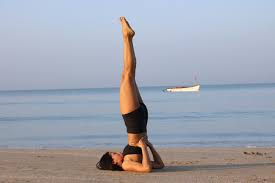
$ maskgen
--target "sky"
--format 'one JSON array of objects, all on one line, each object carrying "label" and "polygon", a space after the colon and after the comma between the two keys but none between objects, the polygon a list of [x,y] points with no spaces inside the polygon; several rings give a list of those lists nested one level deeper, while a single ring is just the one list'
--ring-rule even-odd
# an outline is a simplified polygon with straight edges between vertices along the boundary
[{"label": "sky", "polygon": [[123,46],[119,16],[125,16],[136,32],[134,43],[137,60],[136,80],[139,86],[162,86],[185,85],[193,84],[195,76],[200,84],[264,83],[269,82],[275,82],[275,0],[269,0],[141,0],[137,1],[121,0],[112,1],[108,0],[95,1],[87,0],[23,0],[0,0],[0,90],[56,89],[71,88],[88,88],[119,87],[123,62]]}]

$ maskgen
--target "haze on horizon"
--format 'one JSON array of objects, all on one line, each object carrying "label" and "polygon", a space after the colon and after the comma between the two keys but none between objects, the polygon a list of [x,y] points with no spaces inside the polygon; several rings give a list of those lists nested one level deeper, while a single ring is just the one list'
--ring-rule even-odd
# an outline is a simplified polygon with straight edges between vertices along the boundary
[{"label": "haze on horizon", "polygon": [[275,82],[275,53],[275,1],[269,0],[261,1],[257,0],[229,1],[222,0],[196,1],[187,0],[183,1],[154,0],[150,1],[142,0],[137,2],[123,1],[95,1],[83,0],[79,1],[65,0],[56,1],[52,0],[45,1],[29,0],[24,1],[16,0],[0,0],[0,90],[41,89],[119,87],[123,61],[121,31],[119,16],[125,16],[136,31],[136,35],[134,41],[137,59],[137,82],[139,86],[177,85],[192,84],[196,75],[200,84],[258,83]]}]

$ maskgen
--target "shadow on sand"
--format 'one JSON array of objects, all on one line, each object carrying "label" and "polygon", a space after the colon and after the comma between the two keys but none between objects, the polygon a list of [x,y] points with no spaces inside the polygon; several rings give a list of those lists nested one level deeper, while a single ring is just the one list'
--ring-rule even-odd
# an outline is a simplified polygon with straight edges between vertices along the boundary
[{"label": "shadow on sand", "polygon": [[188,171],[192,171],[209,170],[218,170],[233,169],[246,168],[266,166],[274,166],[275,169],[275,163],[256,163],[254,164],[235,164],[217,165],[200,165],[184,166],[180,165],[180,166],[175,165],[173,166],[165,166],[165,168],[161,170],[154,170],[154,172],[175,172]]}]

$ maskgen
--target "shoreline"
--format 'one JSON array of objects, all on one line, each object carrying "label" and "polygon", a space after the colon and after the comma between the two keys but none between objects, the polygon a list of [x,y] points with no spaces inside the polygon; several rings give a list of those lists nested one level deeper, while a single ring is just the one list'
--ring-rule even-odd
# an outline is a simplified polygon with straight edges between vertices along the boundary
[{"label": "shoreline", "polygon": [[[1,147],[0,145],[0,151],[3,150],[81,150],[79,151],[84,150],[112,150],[114,149],[119,151],[120,149],[123,150],[123,149],[126,144],[123,146],[124,145],[118,146],[110,146],[90,147]],[[173,146],[159,146],[155,145],[153,146],[157,149],[165,150],[163,149],[170,149],[174,150],[179,149],[177,150],[186,149],[275,149],[275,146],[207,146],[203,147],[197,146],[181,146],[177,147]]]},{"label": "shoreline", "polygon": [[0,148],[0,182],[87,182],[275,182],[275,148],[265,147],[251,147],[247,148],[233,147],[201,147],[171,148],[167,147],[157,148],[166,166],[163,170],[155,170],[149,174],[145,174],[133,172],[124,172],[104,171],[96,169],[95,165],[103,153],[107,150],[120,151],[120,148],[107,148],[51,149],[18,149]]}]

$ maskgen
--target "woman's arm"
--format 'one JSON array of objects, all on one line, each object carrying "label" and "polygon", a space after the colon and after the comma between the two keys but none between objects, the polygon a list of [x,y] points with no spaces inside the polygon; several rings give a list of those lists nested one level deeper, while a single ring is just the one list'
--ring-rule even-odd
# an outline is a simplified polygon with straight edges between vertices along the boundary
[{"label": "woman's arm", "polygon": [[142,164],[146,172],[151,172],[152,168],[152,167],[149,155],[147,148],[147,146],[144,141],[142,137],[142,142],[139,146],[142,150]]},{"label": "woman's arm", "polygon": [[147,140],[146,143],[150,149],[152,153],[154,161],[152,161],[152,168],[155,169],[160,169],[164,168],[165,165],[164,164],[160,156],[151,143]]},{"label": "woman's arm", "polygon": [[142,150],[142,163],[140,163],[132,161],[127,161],[123,162],[122,166],[123,170],[129,171],[146,172],[146,173],[151,172],[152,168],[151,162],[149,156],[148,149],[147,151],[147,146],[143,138],[141,138],[138,143],[138,145]]}]

